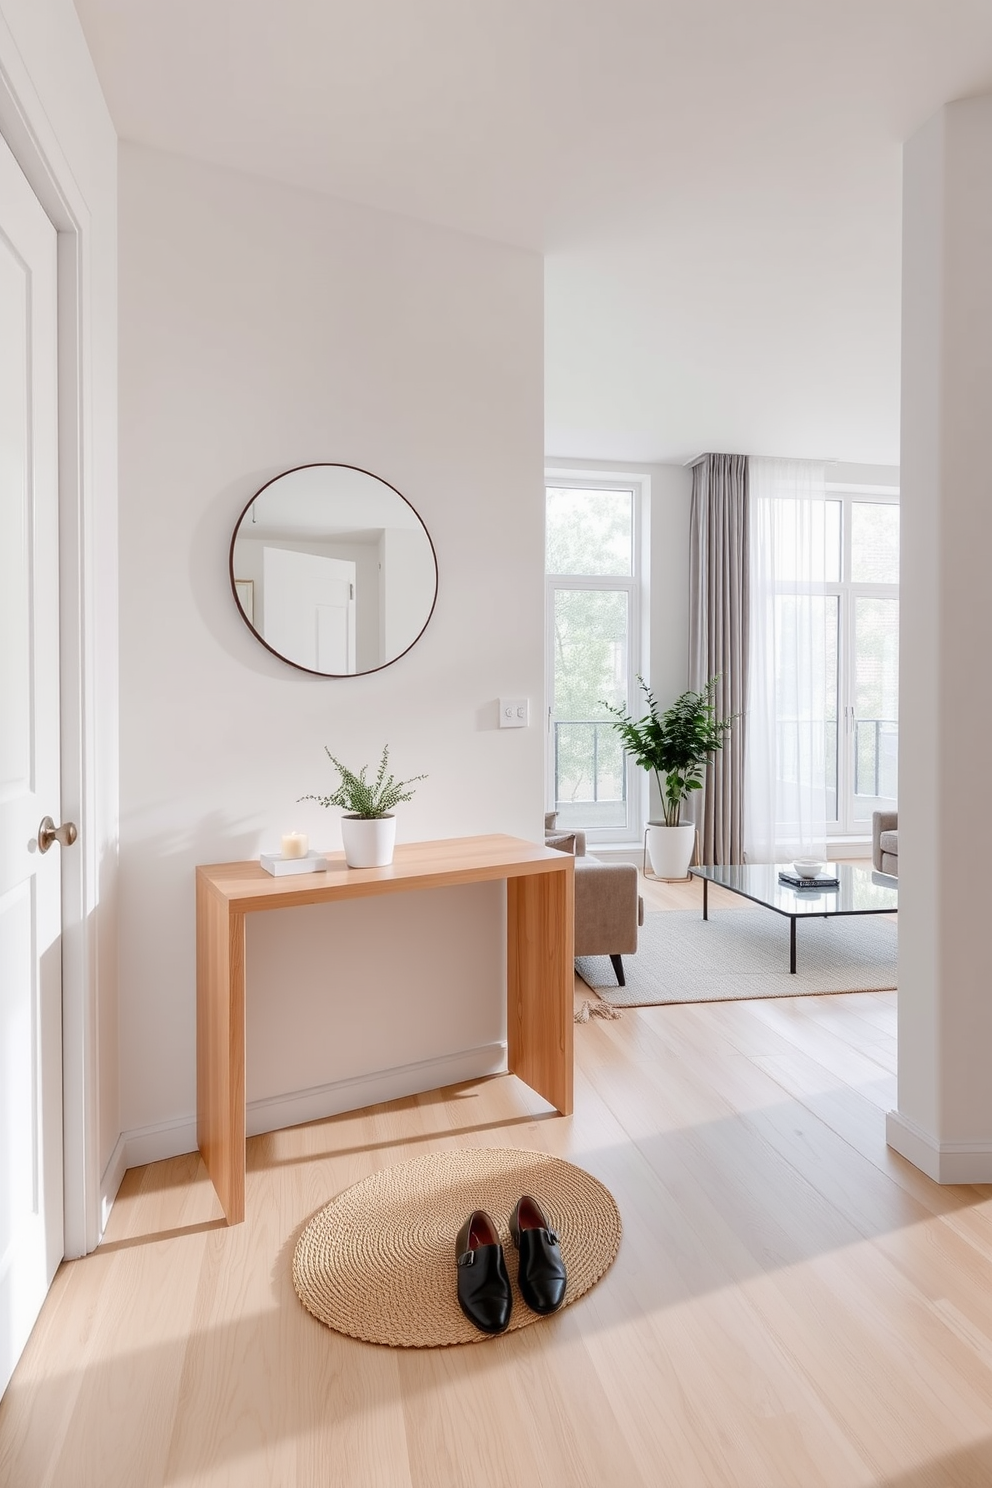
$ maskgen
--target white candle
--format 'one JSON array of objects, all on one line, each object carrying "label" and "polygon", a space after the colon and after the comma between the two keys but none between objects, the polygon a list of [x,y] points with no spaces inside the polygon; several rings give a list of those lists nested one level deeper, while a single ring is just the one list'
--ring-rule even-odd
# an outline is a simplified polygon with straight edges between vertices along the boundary
[{"label": "white candle", "polygon": [[309,846],[308,836],[300,832],[293,832],[282,835],[282,855],[284,859],[302,858],[308,856]]}]

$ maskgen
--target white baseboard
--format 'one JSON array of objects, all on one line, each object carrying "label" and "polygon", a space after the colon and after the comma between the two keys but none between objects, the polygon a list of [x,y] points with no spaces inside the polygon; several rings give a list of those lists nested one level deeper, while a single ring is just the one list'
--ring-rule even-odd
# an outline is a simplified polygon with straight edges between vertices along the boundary
[{"label": "white baseboard", "polygon": [[196,1120],[192,1119],[160,1124],[121,1133],[102,1176],[100,1186],[100,1216],[98,1245],[102,1239],[112,1209],[127,1169],[196,1150]]},{"label": "white baseboard", "polygon": [[121,1134],[118,1139],[113,1152],[101,1178],[100,1191],[100,1210],[99,1233],[102,1238],[112,1208],[128,1165],[126,1158],[127,1148],[125,1136]]},{"label": "white baseboard", "polygon": [[124,1133],[126,1168],[131,1168],[177,1156],[197,1150],[196,1120],[194,1116],[134,1129]]},{"label": "white baseboard", "polygon": [[[446,1085],[499,1073],[506,1070],[506,1041],[498,1041],[435,1058],[250,1102],[246,1114],[246,1133],[251,1136],[439,1088]],[[196,1118],[191,1117],[122,1132],[105,1173],[101,1189],[102,1225],[104,1227],[126,1169],[197,1151]]]},{"label": "white baseboard", "polygon": [[894,1109],[886,1115],[886,1143],[936,1182],[943,1184],[986,1184],[992,1182],[992,1141],[963,1142],[942,1142]]},{"label": "white baseboard", "polygon": [[503,1040],[470,1049],[366,1075],[358,1076],[305,1090],[249,1102],[247,1109],[247,1135],[252,1136],[358,1109],[375,1104],[417,1094],[444,1086],[505,1071],[507,1063],[506,1045]]}]

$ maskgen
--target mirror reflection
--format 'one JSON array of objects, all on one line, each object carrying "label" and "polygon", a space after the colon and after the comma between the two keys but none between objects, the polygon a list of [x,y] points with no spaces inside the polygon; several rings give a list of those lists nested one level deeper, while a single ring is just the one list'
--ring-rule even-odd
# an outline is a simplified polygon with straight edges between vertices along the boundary
[{"label": "mirror reflection", "polygon": [[263,486],[242,512],[232,539],[230,558],[231,585],[242,616],[262,644],[292,665],[321,675],[338,676],[370,672],[392,663],[414,644],[430,619],[437,593],[437,568],[433,545],[418,513],[389,483],[353,466],[317,463],[286,472]]}]

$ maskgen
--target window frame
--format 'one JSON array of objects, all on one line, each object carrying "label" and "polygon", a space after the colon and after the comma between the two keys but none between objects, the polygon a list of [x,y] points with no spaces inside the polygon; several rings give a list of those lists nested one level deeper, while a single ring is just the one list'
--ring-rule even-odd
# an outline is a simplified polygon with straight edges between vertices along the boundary
[{"label": "window frame", "polygon": [[858,598],[900,598],[900,583],[870,583],[851,579],[852,566],[853,508],[856,504],[900,505],[899,487],[826,482],[825,499],[841,502],[841,578],[824,584],[824,593],[838,596],[839,636],[838,640],[837,797],[837,816],[827,822],[827,837],[862,837],[871,825],[871,804],[862,817],[857,814],[857,799],[854,793],[854,691],[856,671],[855,607]]},{"label": "window frame", "polygon": [[[646,544],[648,533],[649,476],[625,473],[613,476],[606,472],[560,471],[548,468],[545,472],[545,521],[548,490],[567,489],[631,493],[631,573],[627,575],[586,575],[545,573],[545,810],[556,810],[553,713],[554,657],[553,624],[555,591],[624,591],[628,594],[627,709],[636,717],[642,710],[643,697],[636,677],[645,671],[647,660],[647,639],[644,628],[650,609],[645,591],[647,579]],[[647,813],[648,776],[626,755],[627,821],[625,827],[581,828],[590,844],[628,845],[640,842]]]}]

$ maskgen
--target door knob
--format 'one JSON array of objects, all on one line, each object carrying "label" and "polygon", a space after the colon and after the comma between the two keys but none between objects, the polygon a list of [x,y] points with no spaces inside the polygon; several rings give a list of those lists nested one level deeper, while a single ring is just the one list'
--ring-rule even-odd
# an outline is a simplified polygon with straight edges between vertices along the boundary
[{"label": "door knob", "polygon": [[56,841],[65,847],[71,846],[76,840],[78,835],[76,825],[69,821],[56,828],[51,816],[45,816],[40,824],[37,835],[37,839],[39,851],[44,854]]}]

